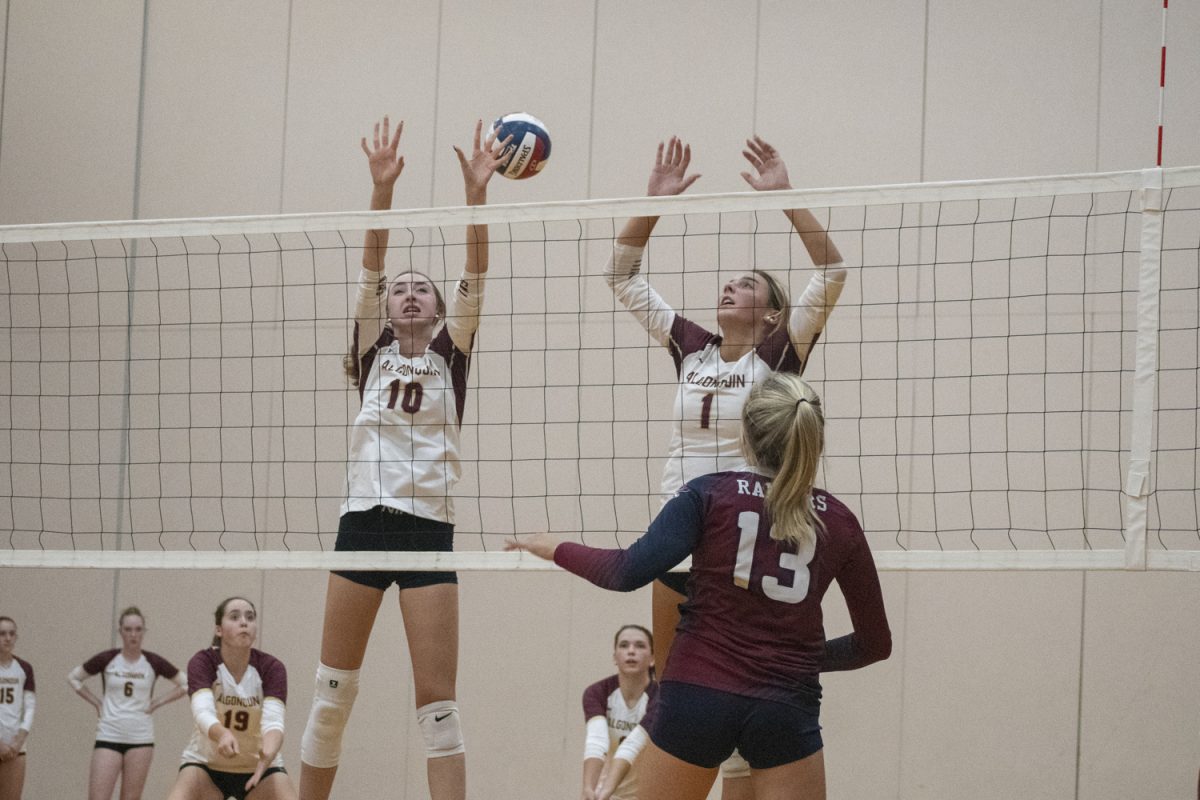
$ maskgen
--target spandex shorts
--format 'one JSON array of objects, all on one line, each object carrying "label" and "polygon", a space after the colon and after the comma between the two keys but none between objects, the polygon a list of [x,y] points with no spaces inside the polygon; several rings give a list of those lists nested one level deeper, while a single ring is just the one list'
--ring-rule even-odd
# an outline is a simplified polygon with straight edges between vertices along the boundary
[{"label": "spandex shorts", "polygon": [[[185,762],[180,767],[180,771],[189,767],[199,768],[205,771],[224,798],[235,798],[235,800],[246,800],[248,792],[244,786],[253,773],[234,773],[221,771],[213,769],[204,764],[196,762]],[[270,767],[264,771],[258,786],[269,776],[276,773],[287,773],[283,767]]]},{"label": "spandex shorts", "polygon": [[736,748],[752,769],[768,769],[801,760],[821,750],[823,746],[819,725],[820,685],[814,680],[809,691],[805,691],[798,705],[738,695],[705,687],[666,680],[661,684],[656,699],[657,708],[648,733],[654,744],[667,753],[696,766],[713,769],[727,759]]},{"label": "spandex shorts", "polygon": [[[367,511],[347,512],[340,519],[335,551],[436,552],[452,552],[454,526],[448,523],[421,518],[386,506],[377,506]],[[385,590],[394,582],[400,589],[417,588],[445,583],[454,584],[458,583],[456,572],[360,571],[334,571],[335,574],[359,584]]]},{"label": "spandex shorts", "polygon": [[106,749],[115,751],[122,754],[134,749],[152,747],[154,746],[153,742],[133,744],[112,742],[111,741],[97,740],[94,745],[94,749]]}]

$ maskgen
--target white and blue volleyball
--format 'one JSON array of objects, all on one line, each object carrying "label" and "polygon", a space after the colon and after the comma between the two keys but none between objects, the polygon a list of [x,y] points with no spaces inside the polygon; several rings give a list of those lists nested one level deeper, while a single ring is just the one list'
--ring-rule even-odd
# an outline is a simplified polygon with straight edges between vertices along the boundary
[{"label": "white and blue volleyball", "polygon": [[511,135],[513,140],[506,149],[506,159],[496,171],[500,174],[509,179],[524,179],[538,174],[550,156],[551,148],[551,141],[545,124],[537,118],[525,113],[512,113],[495,120],[491,129],[496,135],[497,140],[502,141]]}]

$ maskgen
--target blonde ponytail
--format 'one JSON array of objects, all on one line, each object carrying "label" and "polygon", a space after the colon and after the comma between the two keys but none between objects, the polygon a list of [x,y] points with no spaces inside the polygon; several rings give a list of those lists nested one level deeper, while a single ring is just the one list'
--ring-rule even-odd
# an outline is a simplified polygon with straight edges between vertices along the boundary
[{"label": "blonde ponytail", "polygon": [[824,446],[824,421],[819,398],[809,385],[794,374],[776,373],[755,385],[744,407],[742,440],[744,453],[751,463],[776,473],[767,493],[765,506],[772,519],[771,537],[789,543],[799,548],[812,542],[823,528],[823,524],[812,508],[811,495]]}]

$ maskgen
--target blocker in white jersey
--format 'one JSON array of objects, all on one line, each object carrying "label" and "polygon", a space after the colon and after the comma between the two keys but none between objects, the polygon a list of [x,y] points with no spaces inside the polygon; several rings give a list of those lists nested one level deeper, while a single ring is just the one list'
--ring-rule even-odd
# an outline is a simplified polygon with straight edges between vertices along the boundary
[{"label": "blocker in white jersey", "polygon": [[[366,230],[350,352],[343,363],[362,400],[350,434],[347,496],[339,523],[336,551],[453,551],[453,488],[459,478],[459,432],[465,408],[467,376],[489,262],[487,225],[467,225],[463,271],[447,306],[432,278],[416,271],[402,272],[389,283],[384,273],[390,233],[386,228]],[[418,725],[425,742],[431,797],[452,797],[465,795],[465,745],[456,700],[458,629],[457,575],[442,571],[338,571],[330,574],[313,701],[301,743],[300,789],[306,800],[328,800],[337,774],[344,730],[357,695],[359,672],[383,593],[396,583],[408,638]],[[389,117],[376,125],[371,143],[361,141],[372,179],[371,210],[388,210],[405,161],[398,151],[403,122],[391,133]],[[455,146],[463,178],[466,205],[485,205],[488,183],[503,160],[510,137],[498,142],[494,133],[484,138],[482,120],[477,120],[470,156]]]},{"label": "blocker in white jersey", "polygon": [[182,684],[182,679],[179,669],[156,653],[143,650],[133,661],[127,660],[120,648],[114,648],[97,654],[83,663],[71,676],[76,679],[100,674],[103,688],[101,706],[96,736],[97,740],[121,744],[152,744],[154,740],[154,727],[150,712],[155,681],[159,677]]},{"label": "blocker in white jersey", "polygon": [[[405,356],[392,326],[383,327],[389,287],[385,275],[364,268],[360,277],[351,355],[358,363],[361,406],[351,431],[347,497],[341,513],[367,510],[382,505],[426,519],[453,523],[453,506],[450,493],[460,476],[459,435],[465,404],[470,354],[482,304],[485,275],[464,272],[445,310],[445,324],[421,354]],[[374,342],[360,355],[358,347],[364,340]]]},{"label": "blocker in white jersey", "polygon": [[[618,300],[640,321],[650,335],[670,352],[680,382],[672,414],[674,424],[661,484],[664,503],[687,481],[706,474],[733,469],[745,459],[740,450],[741,410],[754,384],[774,372],[803,373],[809,353],[821,334],[830,309],[841,291],[844,273],[839,264],[815,273],[790,315],[788,325],[772,328],[734,361],[722,357],[723,336],[712,332],[676,313],[639,273],[644,249],[617,243],[605,275]],[[734,280],[746,286],[731,288],[752,289],[754,282],[764,280],[756,273],[747,273]],[[722,296],[721,304],[728,307],[734,299]]]}]

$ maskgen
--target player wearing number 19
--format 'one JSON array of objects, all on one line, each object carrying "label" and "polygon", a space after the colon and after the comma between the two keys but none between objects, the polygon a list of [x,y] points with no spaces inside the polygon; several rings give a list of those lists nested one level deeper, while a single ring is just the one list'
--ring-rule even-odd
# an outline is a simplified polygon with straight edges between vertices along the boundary
[{"label": "player wearing number 19", "polygon": [[229,597],[218,606],[214,615],[215,629],[212,646],[198,652],[189,660],[187,682],[195,724],[190,742],[184,750],[181,765],[168,800],[211,800],[218,797],[239,800],[294,800],[298,795],[284,768],[280,752],[284,738],[287,673],[282,661],[253,647],[257,637],[258,619],[254,604],[242,597]]},{"label": "player wearing number 19", "polygon": [[[183,675],[173,664],[155,653],[141,649],[146,623],[139,609],[129,606],[119,617],[118,630],[122,640],[122,647],[102,651],[75,668],[67,678],[77,694],[94,707],[99,717],[89,773],[89,800],[110,800],[118,778],[121,778],[120,800],[140,800],[153,755],[154,729],[151,714],[158,708],[186,695],[186,683]],[[158,699],[153,698],[154,683],[159,676],[176,683],[173,688]],[[103,699],[97,698],[84,683],[87,677],[101,675]]]},{"label": "player wearing number 19", "polygon": [[[832,495],[813,486],[823,446],[824,421],[818,396],[797,376],[778,372],[755,385],[742,412],[745,466],[691,480],[666,504],[645,535],[626,550],[597,549],[539,534],[508,545],[546,558],[604,588],[628,591],[651,582],[691,553],[692,559],[688,596],[656,702],[644,721],[652,744],[640,755],[641,800],[705,798],[720,766],[736,747],[748,763],[757,800],[826,796],[819,718],[821,672],[858,668],[890,656],[891,637],[872,555],[855,515]],[[826,641],[820,602],[832,580],[837,580],[849,609],[854,632]]]}]

